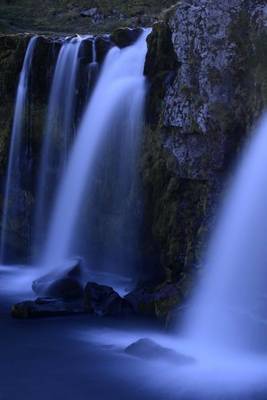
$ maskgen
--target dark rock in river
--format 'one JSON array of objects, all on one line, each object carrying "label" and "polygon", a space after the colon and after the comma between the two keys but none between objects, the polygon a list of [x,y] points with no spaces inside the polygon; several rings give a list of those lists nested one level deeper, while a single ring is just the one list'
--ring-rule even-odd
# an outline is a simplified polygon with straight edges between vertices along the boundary
[{"label": "dark rock in river", "polygon": [[61,278],[63,279],[59,279],[54,282],[48,287],[46,292],[47,296],[57,298],[61,298],[65,300],[69,299],[73,299],[82,298],[83,294],[83,288],[81,284],[76,280],[72,278]]},{"label": "dark rock in river", "polygon": [[11,311],[12,317],[19,319],[25,319],[47,317],[53,317],[62,316],[79,315],[85,313],[83,305],[81,301],[68,301],[68,302],[56,299],[48,298],[40,298],[34,301],[25,301],[14,305]]},{"label": "dark rock in river", "polygon": [[133,314],[133,309],[129,302],[125,299],[120,297],[111,287],[106,286],[95,283],[88,283],[85,288],[84,295],[84,302],[86,311],[101,316],[125,316]]},{"label": "dark rock in river", "polygon": [[127,295],[125,298],[132,306],[136,314],[153,317],[160,318],[166,318],[170,309],[174,308],[178,304],[182,301],[182,295],[181,290],[179,286],[175,284],[165,284],[160,287],[156,288],[150,287],[146,287],[138,288]]},{"label": "dark rock in river", "polygon": [[67,300],[70,299],[77,299],[83,297],[83,288],[82,284],[83,274],[82,268],[81,259],[77,258],[70,261],[68,265],[70,266],[66,265],[65,272],[61,275],[57,275],[49,274],[33,282],[32,287],[33,291],[39,296],[46,296],[54,298],[58,298]]},{"label": "dark rock in river", "polygon": [[34,286],[36,291],[42,293],[38,299],[34,301],[24,301],[13,306],[12,311],[12,316],[16,318],[30,318],[56,316],[66,316],[84,313],[89,314],[93,314],[98,316],[125,317],[134,314],[133,306],[125,299],[120,297],[111,287],[100,285],[96,283],[87,283],[85,290],[78,281],[71,278],[67,277],[58,279],[47,286],[46,283],[35,281]]},{"label": "dark rock in river", "polygon": [[160,360],[170,362],[181,365],[184,365],[194,363],[194,359],[188,356],[180,354],[173,350],[162,346],[158,344],[150,339],[146,338],[143,338],[135,342],[130,345],[125,349],[125,353],[129,354],[129,355],[137,357],[148,360]]},{"label": "dark rock in river", "polygon": [[143,32],[141,28],[134,29],[124,28],[119,28],[113,32],[111,36],[111,40],[119,47],[122,48],[126,47],[132,44],[138,39],[142,32]]}]

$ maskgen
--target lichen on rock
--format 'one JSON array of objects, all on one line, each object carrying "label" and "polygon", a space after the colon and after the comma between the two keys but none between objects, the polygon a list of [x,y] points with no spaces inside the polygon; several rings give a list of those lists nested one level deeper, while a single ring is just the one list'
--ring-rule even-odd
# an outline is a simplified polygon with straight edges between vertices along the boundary
[{"label": "lichen on rock", "polygon": [[[249,132],[267,103],[266,92],[267,75],[266,44],[266,4],[263,0],[255,1],[231,0],[226,2],[205,0],[182,0],[165,13],[164,21],[154,25],[152,33],[148,41],[148,54],[145,70],[150,86],[150,92],[148,98],[148,114],[140,169],[143,179],[145,206],[145,225],[144,234],[148,244],[143,251],[151,254],[153,250],[158,256],[151,268],[151,275],[161,268],[165,271],[162,279],[177,282],[185,275],[190,277],[195,266],[201,265],[204,239],[206,240],[212,227],[219,196],[226,183],[230,168]],[[164,53],[158,45],[168,39],[168,51]],[[172,55],[165,60],[165,54]],[[166,80],[165,71],[169,69]]]}]

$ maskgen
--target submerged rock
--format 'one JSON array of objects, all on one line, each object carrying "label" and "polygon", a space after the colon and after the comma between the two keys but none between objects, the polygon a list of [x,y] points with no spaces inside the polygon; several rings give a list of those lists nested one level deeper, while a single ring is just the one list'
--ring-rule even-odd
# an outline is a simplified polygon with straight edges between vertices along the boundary
[{"label": "submerged rock", "polygon": [[142,33],[144,31],[140,28],[135,29],[125,28],[119,28],[112,33],[111,38],[111,39],[118,47],[123,48],[128,46],[134,43],[139,37]]},{"label": "submerged rock", "polygon": [[47,317],[53,317],[62,316],[79,315],[85,313],[83,305],[81,301],[68,301],[68,302],[61,300],[49,298],[39,298],[34,301],[25,301],[14,305],[11,310],[12,317],[19,319],[25,319]]},{"label": "submerged rock", "polygon": [[178,353],[173,350],[162,346],[158,344],[152,340],[147,338],[143,338],[128,346],[125,350],[125,353],[129,354],[129,355],[137,357],[148,360],[157,360],[168,361],[176,364],[183,365],[194,363],[194,359],[188,356]]},{"label": "submerged rock", "polygon": [[120,297],[111,287],[88,282],[86,286],[84,292],[84,303],[86,311],[101,316],[125,316],[133,314],[133,309],[129,302],[125,299]]}]

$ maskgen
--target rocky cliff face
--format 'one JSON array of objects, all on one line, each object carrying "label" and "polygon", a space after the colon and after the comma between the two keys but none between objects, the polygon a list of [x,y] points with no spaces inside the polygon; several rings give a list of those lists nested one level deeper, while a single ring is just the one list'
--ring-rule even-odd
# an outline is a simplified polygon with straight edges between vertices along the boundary
[{"label": "rocky cliff face", "polygon": [[150,82],[150,95],[148,101],[149,112],[145,138],[142,169],[145,194],[146,225],[152,227],[152,236],[154,247],[149,250],[160,255],[160,265],[154,263],[154,272],[163,267],[166,279],[175,280],[187,277],[190,270],[200,262],[202,243],[212,225],[212,217],[217,204],[218,195],[221,191],[230,167],[253,124],[267,104],[267,10],[265,1],[233,0],[183,0],[166,12],[165,21],[155,25],[149,41],[149,48],[145,70]]}]

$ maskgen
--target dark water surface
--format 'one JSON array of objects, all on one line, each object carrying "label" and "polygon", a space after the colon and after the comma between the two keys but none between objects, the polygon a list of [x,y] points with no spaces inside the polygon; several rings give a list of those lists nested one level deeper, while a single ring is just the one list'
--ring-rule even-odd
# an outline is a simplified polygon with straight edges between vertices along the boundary
[{"label": "dark water surface", "polygon": [[99,328],[109,325],[109,321],[105,322],[88,317],[75,317],[32,320],[13,320],[9,314],[9,301],[0,297],[0,400],[29,400],[72,399],[82,400],[89,399],[93,400],[118,399],[162,399],[158,397],[141,387],[140,382],[129,382],[125,377],[125,368],[135,370],[139,361],[114,351],[107,347],[90,344],[90,341],[80,340],[76,332],[90,332],[90,328]]},{"label": "dark water surface", "polygon": [[28,320],[14,320],[10,315],[10,306],[19,300],[18,296],[3,295],[3,289],[0,298],[0,400],[104,400],[108,399],[129,400],[256,400],[267,400],[266,381],[259,376],[265,371],[259,370],[254,375],[254,368],[243,371],[238,369],[228,370],[217,366],[217,370],[175,366],[167,361],[157,362],[144,360],[125,354],[125,347],[142,337],[151,337],[164,345],[168,345],[169,336],[165,334],[157,327],[137,321],[119,321],[85,316]]}]

